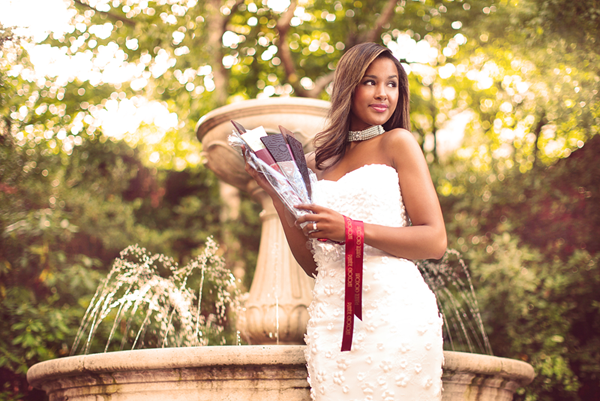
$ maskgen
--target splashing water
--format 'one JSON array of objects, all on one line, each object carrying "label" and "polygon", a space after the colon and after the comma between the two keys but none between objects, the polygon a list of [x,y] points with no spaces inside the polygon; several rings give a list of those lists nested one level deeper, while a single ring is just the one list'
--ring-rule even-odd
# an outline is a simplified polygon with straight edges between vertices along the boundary
[{"label": "splashing water", "polygon": [[[84,316],[71,350],[71,355],[75,355],[83,342],[82,353],[88,354],[94,338],[101,328],[101,323],[106,320],[113,320],[103,352],[108,351],[113,339],[120,335],[120,348],[181,347],[207,345],[210,338],[220,338],[220,343],[224,344],[225,338],[223,334],[227,311],[239,312],[239,291],[235,284],[235,278],[225,266],[223,259],[217,255],[218,246],[210,236],[206,241],[204,252],[182,268],[171,258],[161,255],[152,255],[136,245],[127,247],[115,261],[106,279],[98,288]],[[213,311],[201,313],[202,292],[205,287],[211,296],[216,297]],[[187,286],[193,274],[199,285],[198,296]],[[169,273],[167,277],[162,277],[160,271]]]},{"label": "splashing water", "polygon": [[425,281],[436,296],[439,309],[444,319],[444,331],[445,335],[444,344],[454,351],[464,351],[474,353],[482,353],[493,355],[490,343],[485,331],[470,275],[468,269],[459,252],[449,248],[443,258],[438,261],[420,261],[416,263]]},{"label": "splashing water", "polygon": [[[225,344],[224,323],[227,310],[237,314],[242,310],[240,293],[235,284],[235,278],[225,266],[223,259],[217,255],[218,246],[209,236],[203,253],[181,269],[172,258],[161,255],[152,255],[136,245],[127,247],[115,261],[106,279],[97,289],[84,316],[71,350],[71,355],[89,353],[94,337],[102,329],[101,322],[112,320],[112,326],[101,333],[107,340],[103,350],[107,352],[114,338],[120,336],[120,348],[182,347],[208,345],[210,339],[221,344]],[[444,320],[445,345],[451,350],[483,353],[493,355],[484,327],[468,268],[457,251],[449,249],[440,261],[418,261],[417,265],[424,279],[436,296],[439,308]],[[214,311],[201,313],[203,289],[214,297]],[[198,296],[186,285],[194,273],[199,273]],[[159,270],[170,272],[169,277],[161,277]],[[279,341],[278,315],[276,316],[276,336]],[[278,313],[277,287],[275,288],[275,306]],[[242,344],[237,330],[235,344]]]}]

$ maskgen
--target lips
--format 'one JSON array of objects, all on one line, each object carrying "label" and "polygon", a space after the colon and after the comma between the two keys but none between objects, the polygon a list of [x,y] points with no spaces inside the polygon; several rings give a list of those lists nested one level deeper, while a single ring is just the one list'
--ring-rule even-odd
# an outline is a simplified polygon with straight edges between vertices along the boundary
[{"label": "lips", "polygon": [[370,107],[377,112],[383,113],[384,112],[388,110],[389,106],[385,104],[371,104]]}]

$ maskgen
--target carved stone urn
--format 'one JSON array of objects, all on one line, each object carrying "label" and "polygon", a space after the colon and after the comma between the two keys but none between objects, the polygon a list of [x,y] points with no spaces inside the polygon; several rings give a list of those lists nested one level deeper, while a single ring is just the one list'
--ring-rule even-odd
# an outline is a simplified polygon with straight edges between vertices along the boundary
[{"label": "carved stone urn", "polygon": [[233,129],[232,120],[239,122],[248,130],[262,125],[268,133],[279,133],[279,124],[294,132],[296,138],[303,144],[305,153],[312,151],[312,140],[315,134],[323,129],[329,105],[326,101],[302,98],[272,98],[243,101],[215,109],[202,117],[197,126],[197,136],[203,145],[203,153],[207,166],[223,181],[251,195],[263,208],[261,213],[262,227],[258,259],[254,277],[245,306],[245,311],[238,319],[238,327],[244,340],[251,344],[304,344],[303,337],[308,319],[307,308],[311,301],[313,279],[307,276],[295,261],[287,244],[282,226],[270,198],[245,171],[242,157],[227,143]]}]

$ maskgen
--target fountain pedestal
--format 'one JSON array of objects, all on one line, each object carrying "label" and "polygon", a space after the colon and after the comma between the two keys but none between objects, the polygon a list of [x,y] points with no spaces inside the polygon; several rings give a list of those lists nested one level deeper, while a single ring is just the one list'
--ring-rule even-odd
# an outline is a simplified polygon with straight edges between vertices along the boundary
[{"label": "fountain pedestal", "polygon": [[294,259],[286,240],[284,232],[271,200],[266,194],[245,171],[242,157],[226,141],[233,129],[232,120],[239,122],[248,130],[262,125],[268,133],[278,133],[280,124],[295,133],[295,137],[303,144],[305,153],[312,151],[312,138],[318,132],[323,130],[329,102],[320,100],[300,98],[276,98],[274,99],[250,100],[225,106],[211,111],[200,120],[197,127],[197,135],[202,144],[206,165],[222,180],[251,195],[263,208],[261,215],[262,225],[260,245],[256,269],[245,308],[238,321],[238,327],[244,340],[251,344],[302,344],[308,318],[307,308],[311,301],[313,280],[307,276]]}]

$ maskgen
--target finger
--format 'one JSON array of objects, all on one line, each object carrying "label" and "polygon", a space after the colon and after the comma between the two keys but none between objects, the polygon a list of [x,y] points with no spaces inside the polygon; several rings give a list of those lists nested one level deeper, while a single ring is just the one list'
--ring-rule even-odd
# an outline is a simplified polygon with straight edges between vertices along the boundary
[{"label": "finger", "polygon": [[305,234],[313,229],[313,223],[316,223],[316,220],[314,219],[314,215],[304,215],[299,217],[298,217],[295,222],[295,226],[299,229],[303,231]]},{"label": "finger", "polygon": [[298,209],[311,211],[311,212],[315,213],[319,213],[324,211],[328,209],[323,206],[322,206],[314,204],[301,204],[293,206]]},{"label": "finger", "polygon": [[309,210],[311,206],[310,204],[297,204],[299,205],[294,205],[295,208],[302,210]]},{"label": "finger", "polygon": [[314,214],[306,214],[301,216],[296,220],[296,224],[299,225],[300,225],[307,222],[309,223],[312,222],[316,222],[320,219],[318,215]]},{"label": "finger", "polygon": [[316,238],[317,234],[320,230],[319,230],[316,222],[309,222],[303,229],[303,231],[307,237],[312,238]]},{"label": "finger", "polygon": [[310,219],[308,215],[302,215],[296,219],[296,224],[298,225],[303,223],[310,220],[308,219]]}]

